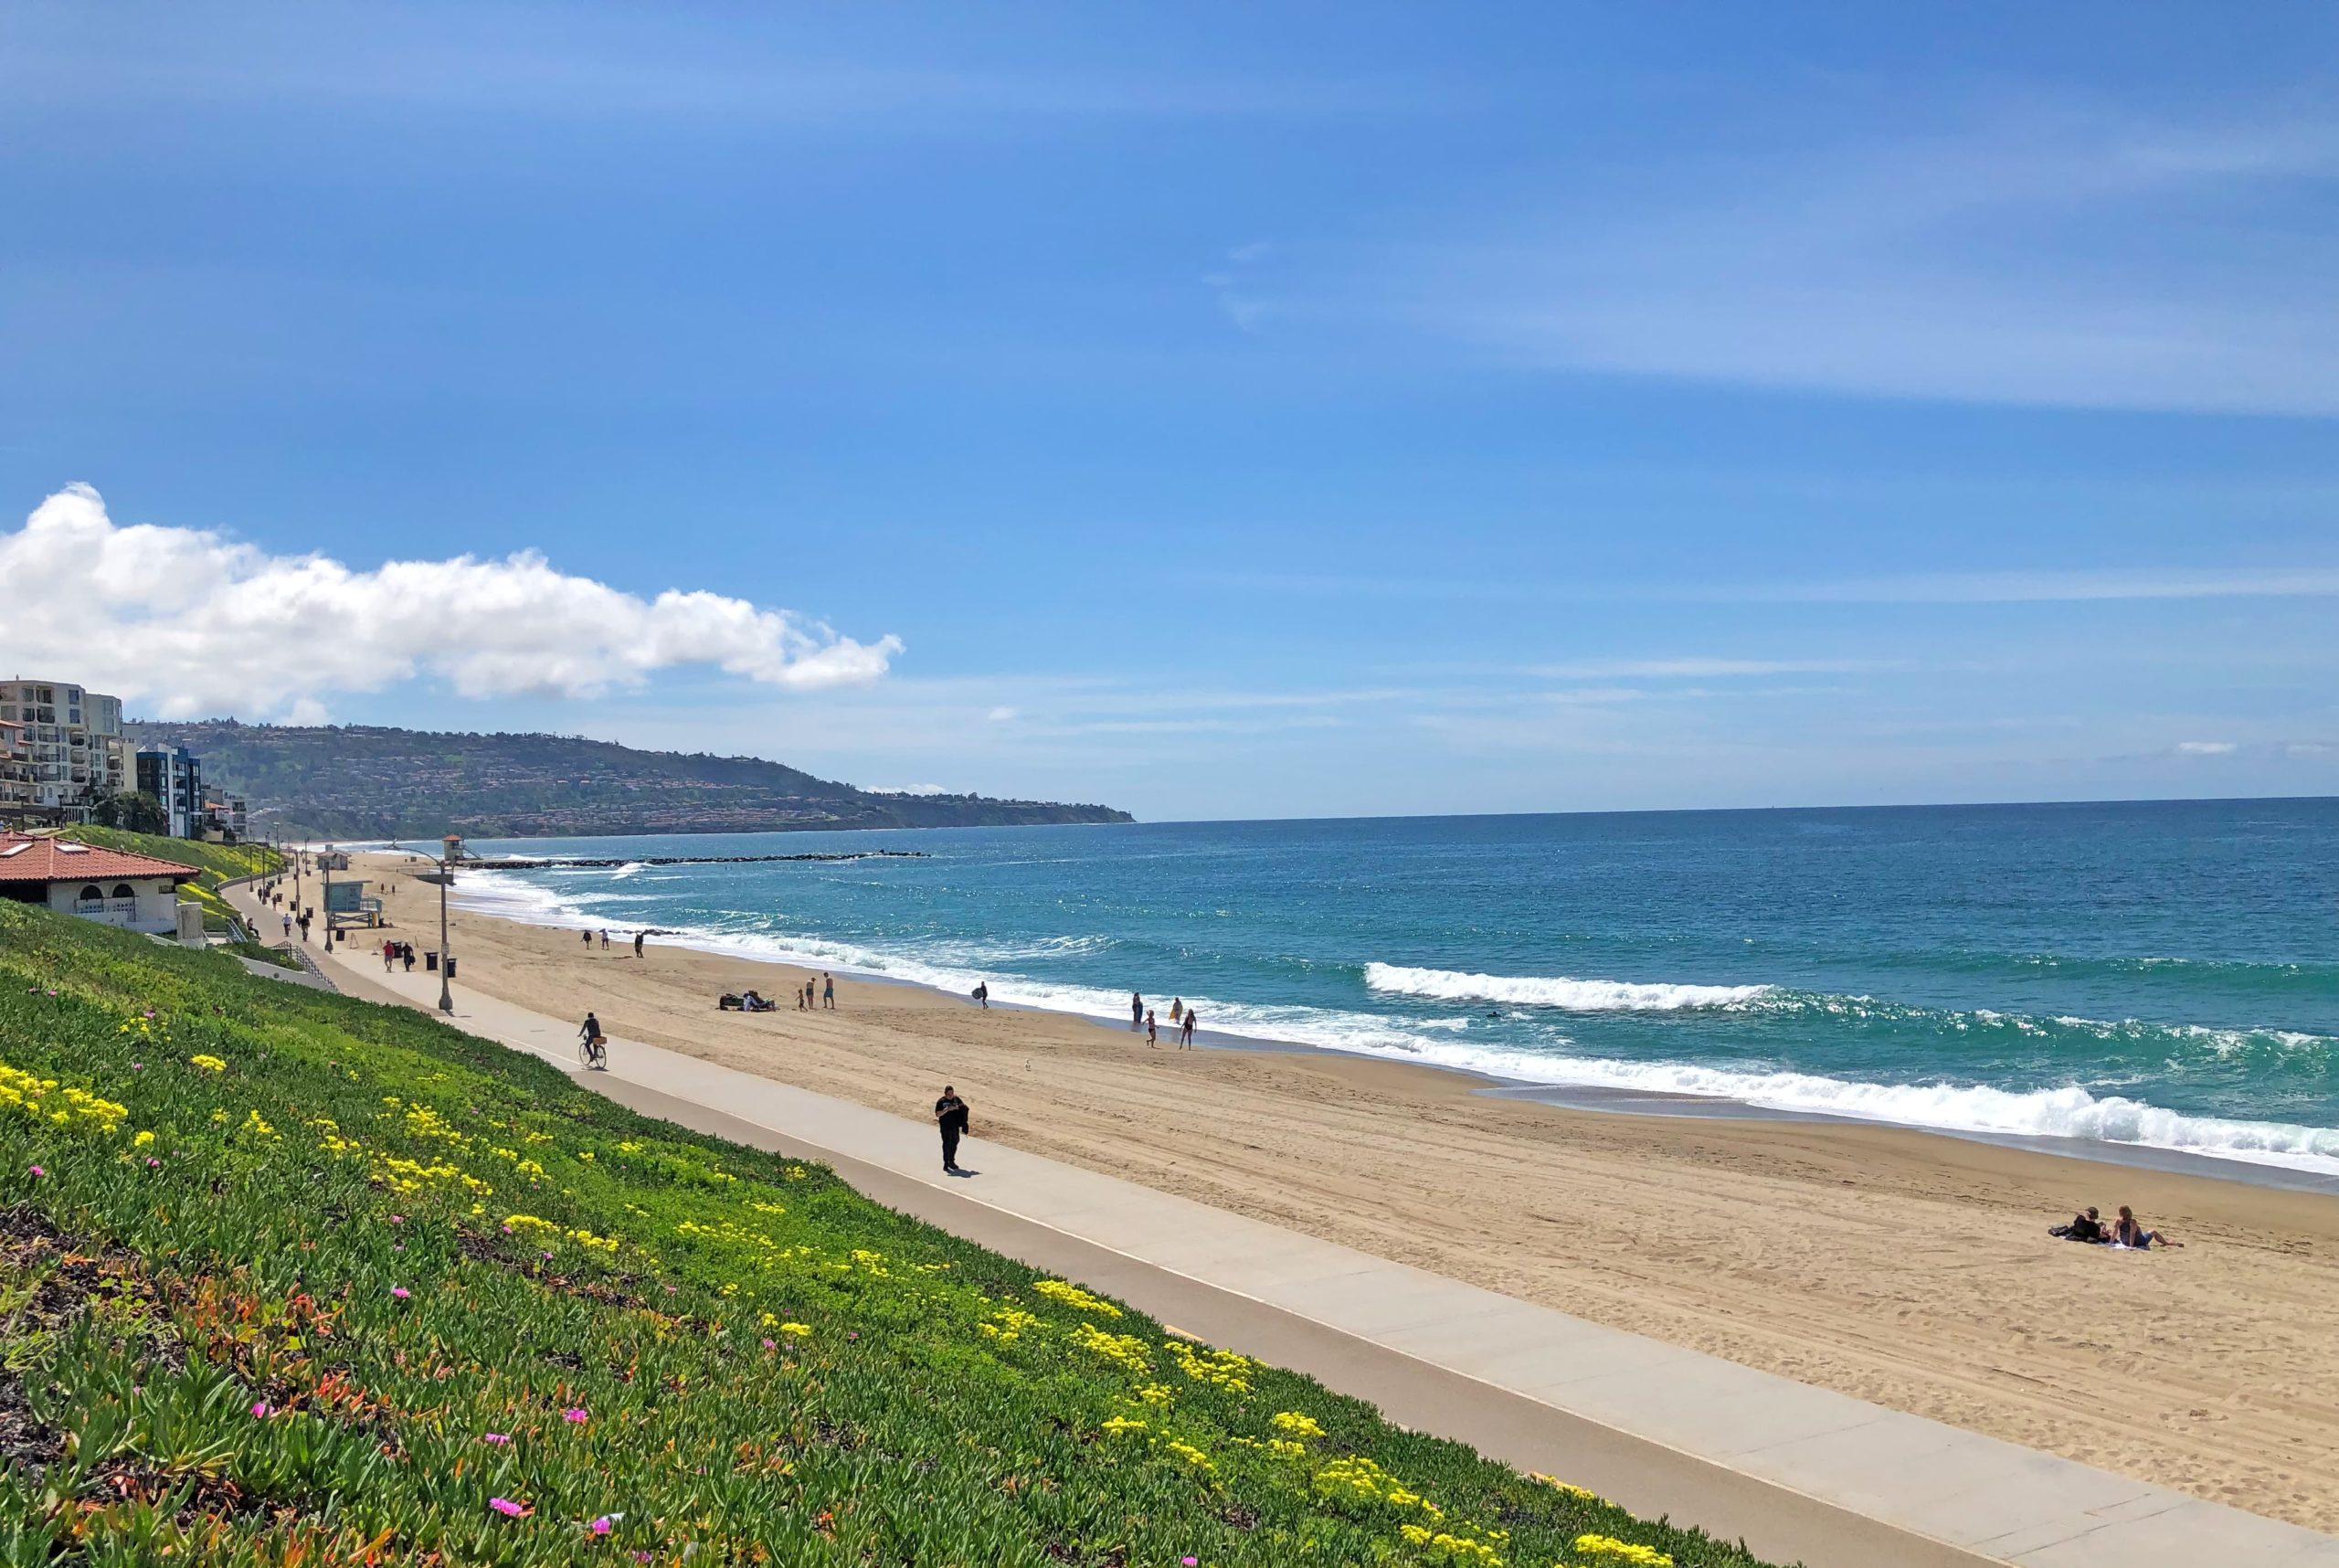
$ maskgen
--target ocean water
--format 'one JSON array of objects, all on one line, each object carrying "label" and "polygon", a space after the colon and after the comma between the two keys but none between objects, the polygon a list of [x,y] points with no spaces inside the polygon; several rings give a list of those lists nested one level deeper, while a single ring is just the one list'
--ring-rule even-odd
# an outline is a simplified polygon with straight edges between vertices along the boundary
[{"label": "ocean water", "polygon": [[473,873],[456,890],[462,902],[545,923],[667,927],[695,945],[966,990],[985,979],[996,1000],[1125,1020],[1132,989],[1166,1012],[1173,995],[1201,1007],[1204,1029],[1481,1070],[1520,1082],[1687,1093],[1944,1129],[2102,1139],[2339,1172],[2339,800],[1289,821],[474,842],[474,853],[638,856],[920,849],[929,859]]}]

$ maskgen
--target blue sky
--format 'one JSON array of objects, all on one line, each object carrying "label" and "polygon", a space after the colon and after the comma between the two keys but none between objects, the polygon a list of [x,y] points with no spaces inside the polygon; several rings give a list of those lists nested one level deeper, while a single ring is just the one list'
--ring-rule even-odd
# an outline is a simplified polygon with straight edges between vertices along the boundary
[{"label": "blue sky", "polygon": [[88,624],[0,610],[0,663],[79,662],[143,710],[581,732],[660,747],[759,753],[859,782],[1113,801],[1150,818],[2322,792],[2339,788],[2339,15],[2322,7],[1045,6],[9,6],[0,39],[0,529],[49,504],[50,532],[0,535],[18,599],[72,605],[83,560],[154,579]]}]

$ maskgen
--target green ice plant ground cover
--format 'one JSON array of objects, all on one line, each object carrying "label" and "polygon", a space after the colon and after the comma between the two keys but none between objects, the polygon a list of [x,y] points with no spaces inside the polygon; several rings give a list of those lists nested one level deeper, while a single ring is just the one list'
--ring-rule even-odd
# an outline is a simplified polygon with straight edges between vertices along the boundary
[{"label": "green ice plant ground cover", "polygon": [[24,906],[0,905],[0,1563],[734,1563],[1210,1565],[1365,1563],[1760,1568],[1739,1548],[1635,1518],[1585,1493],[1485,1460],[1463,1446],[1401,1430],[1304,1377],[1180,1338],[1139,1313],[879,1207],[817,1165],[736,1146],[642,1118],[580,1088],[552,1066],[410,1012],[253,979],[219,956],[180,950]]}]

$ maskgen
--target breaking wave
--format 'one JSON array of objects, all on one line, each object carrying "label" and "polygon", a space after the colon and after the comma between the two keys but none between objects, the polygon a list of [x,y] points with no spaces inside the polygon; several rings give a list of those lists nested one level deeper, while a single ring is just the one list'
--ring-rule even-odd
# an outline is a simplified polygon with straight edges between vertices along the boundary
[{"label": "breaking wave", "polygon": [[1634,982],[1561,977],[1506,977],[1372,962],[1365,967],[1365,984],[1372,991],[1444,1000],[1485,1001],[1577,1012],[1653,1012],[1741,1005],[1771,994],[1776,988],[1763,984],[1728,986]]}]

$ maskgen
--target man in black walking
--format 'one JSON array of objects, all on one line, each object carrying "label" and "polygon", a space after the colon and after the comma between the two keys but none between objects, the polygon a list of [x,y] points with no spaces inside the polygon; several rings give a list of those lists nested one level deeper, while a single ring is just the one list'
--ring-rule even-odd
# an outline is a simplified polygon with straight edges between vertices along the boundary
[{"label": "man in black walking", "polygon": [[956,1153],[960,1139],[967,1132],[969,1111],[967,1104],[957,1096],[953,1086],[947,1084],[941,1097],[936,1103],[935,1111],[940,1134],[944,1169],[947,1173],[958,1174],[961,1171],[956,1161]]}]

